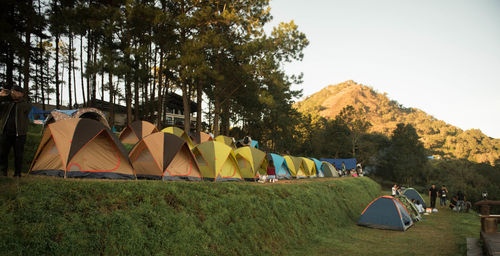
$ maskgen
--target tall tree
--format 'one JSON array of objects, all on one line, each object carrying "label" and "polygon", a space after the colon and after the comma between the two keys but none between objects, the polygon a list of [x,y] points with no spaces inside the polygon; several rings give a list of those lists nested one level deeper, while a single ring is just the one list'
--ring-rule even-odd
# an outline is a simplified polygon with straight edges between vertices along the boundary
[{"label": "tall tree", "polygon": [[409,185],[413,185],[420,181],[425,176],[421,174],[428,169],[428,163],[426,155],[426,151],[413,125],[400,123],[395,130],[394,130],[390,140],[390,145],[384,153],[383,157],[381,158],[380,165],[377,169],[377,174],[390,180]]}]

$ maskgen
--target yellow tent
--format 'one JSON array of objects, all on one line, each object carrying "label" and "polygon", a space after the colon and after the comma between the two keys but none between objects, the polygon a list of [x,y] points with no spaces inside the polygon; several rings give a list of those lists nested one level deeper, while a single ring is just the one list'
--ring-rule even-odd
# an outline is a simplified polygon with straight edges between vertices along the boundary
[{"label": "yellow tent", "polygon": [[288,167],[289,167],[290,173],[292,177],[299,178],[304,178],[308,176],[307,173],[305,165],[303,159],[299,157],[290,156],[286,155],[284,158]]},{"label": "yellow tent", "polygon": [[215,141],[209,141],[200,144],[193,148],[193,152],[198,163],[203,179],[215,181],[242,180],[239,167],[232,149],[223,143]]},{"label": "yellow tent", "polygon": [[245,146],[247,147],[241,147],[235,150],[235,153],[242,177],[247,180],[255,180],[258,176],[258,174],[265,175],[267,172],[267,167],[268,163],[266,153],[258,149],[251,147]]},{"label": "yellow tent", "polygon": [[167,133],[173,134],[185,140],[187,143],[190,149],[192,149],[194,148],[194,144],[189,135],[184,132],[185,131],[177,127],[167,127],[160,131]]},{"label": "yellow tent", "polygon": [[214,138],[215,141],[221,142],[232,148],[233,150],[237,148],[235,144],[234,139],[232,137],[228,137],[223,135],[220,135]]},{"label": "yellow tent", "polygon": [[310,177],[316,177],[317,172],[315,163],[313,160],[303,157],[300,158],[303,160],[306,172],[306,174]]}]

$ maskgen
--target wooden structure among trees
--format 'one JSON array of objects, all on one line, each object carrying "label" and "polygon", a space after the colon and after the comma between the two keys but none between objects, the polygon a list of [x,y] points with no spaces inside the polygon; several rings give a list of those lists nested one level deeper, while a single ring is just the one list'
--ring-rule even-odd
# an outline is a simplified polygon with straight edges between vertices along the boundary
[{"label": "wooden structure among trees", "polygon": [[496,255],[500,255],[500,232],[498,232],[498,220],[500,219],[500,215],[496,215],[490,214],[490,210],[492,205],[500,206],[500,201],[483,200],[474,204],[480,206],[481,228],[481,239],[483,242],[486,255],[491,256]]}]

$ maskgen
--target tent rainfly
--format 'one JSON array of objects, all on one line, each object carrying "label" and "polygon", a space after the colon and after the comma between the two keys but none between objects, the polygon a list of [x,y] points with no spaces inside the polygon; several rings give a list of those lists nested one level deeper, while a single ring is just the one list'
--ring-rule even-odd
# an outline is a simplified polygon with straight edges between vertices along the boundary
[{"label": "tent rainfly", "polygon": [[267,173],[268,162],[266,157],[266,153],[258,149],[252,147],[244,146],[246,147],[241,147],[235,150],[235,154],[240,170],[242,177],[246,180],[253,180],[257,179],[259,174],[264,175]]},{"label": "tent rainfly", "polygon": [[39,174],[53,176],[77,178],[97,178],[120,179],[135,179],[135,173],[129,161],[128,155],[119,140],[109,129],[101,123],[91,119],[74,118],[60,121],[50,124],[45,130],[42,138],[29,171],[30,174]]},{"label": "tent rainfly", "polygon": [[235,157],[233,150],[228,146],[223,143],[215,141],[208,141],[198,145],[192,150],[198,163],[203,179],[214,181],[238,181],[242,180],[238,164]]},{"label": "tent rainfly", "polygon": [[324,161],[323,160],[321,167],[321,169],[325,177],[339,177],[338,173],[334,166],[328,162]]},{"label": "tent rainfly", "polygon": [[193,143],[197,145],[198,144],[208,141],[213,141],[213,139],[211,135],[207,133],[203,132],[198,132],[200,133],[194,132],[196,133],[191,134],[191,136],[190,136]]},{"label": "tent rainfly", "polygon": [[104,125],[109,128],[109,125],[105,116],[103,112],[98,109],[94,108],[80,108],[82,109],[70,110],[59,110],[55,109],[51,111],[44,123],[45,127],[49,124],[62,120],[74,118],[92,119],[96,121],[100,122]]},{"label": "tent rainfly", "polygon": [[275,175],[277,179],[289,179],[292,177],[291,174],[284,157],[281,156],[273,153],[269,153],[268,156],[269,164],[273,163],[275,170]]},{"label": "tent rainfly", "polygon": [[137,176],[139,178],[170,180],[201,180],[201,175],[200,170],[193,154],[184,140],[172,134],[166,133],[153,133],[143,138],[132,150],[129,155]]},{"label": "tent rainfly", "polygon": [[119,138],[122,143],[127,144],[135,144],[141,140],[144,137],[150,134],[154,133],[159,132],[155,125],[149,122],[145,121],[139,121],[139,120],[131,123],[124,128],[120,134]]},{"label": "tent rainfly", "polygon": [[303,160],[307,176],[311,177],[315,177],[317,176],[316,173],[317,173],[316,166],[315,162],[313,160],[303,157],[300,158]]},{"label": "tent rainfly", "polygon": [[288,167],[290,171],[291,176],[295,178],[304,178],[308,176],[304,162],[302,158],[286,155],[284,157],[286,164]]},{"label": "tent rainfly", "polygon": [[411,200],[413,200],[420,201],[420,202],[424,208],[424,209],[428,207],[427,206],[421,195],[413,188],[408,188],[404,190],[403,194]]},{"label": "tent rainfly", "polygon": [[316,172],[316,176],[319,177],[325,177],[325,176],[322,169],[321,170],[322,162],[315,158],[310,158],[310,160],[313,160],[315,165]]},{"label": "tent rainfly", "polygon": [[361,215],[358,221],[358,225],[374,228],[396,230],[401,231],[405,231],[414,224],[408,211],[399,200],[391,196],[381,196],[372,201],[364,210]]},{"label": "tent rainfly", "polygon": [[224,135],[220,135],[214,138],[215,141],[224,143],[226,145],[232,148],[233,150],[237,148],[235,142],[234,138],[225,136]]},{"label": "tent rainfly", "polygon": [[173,134],[183,139],[187,142],[190,149],[194,148],[194,144],[190,136],[181,129],[177,127],[167,127],[160,131],[163,132]]}]

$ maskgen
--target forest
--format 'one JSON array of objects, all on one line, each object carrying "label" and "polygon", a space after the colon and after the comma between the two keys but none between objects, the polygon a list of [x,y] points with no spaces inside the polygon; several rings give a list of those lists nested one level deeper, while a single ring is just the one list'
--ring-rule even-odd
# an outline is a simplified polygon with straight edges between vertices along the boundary
[{"label": "forest", "polygon": [[[0,81],[6,89],[18,84],[30,92],[31,101],[41,103],[43,108],[50,104],[59,109],[63,106],[71,109],[78,105],[89,106],[97,99],[117,104],[124,103],[127,109],[127,123],[136,120],[148,120],[162,127],[168,92],[181,92],[184,111],[184,129],[200,131],[209,127],[215,136],[229,133],[230,123],[237,123],[245,130],[254,125],[286,129],[287,124],[282,121],[292,108],[292,102],[302,92],[291,90],[290,85],[300,82],[300,74],[292,75],[286,74],[283,69],[284,63],[302,59],[302,52],[309,42],[293,21],[280,23],[266,33],[263,27],[272,20],[268,0],[221,1],[217,0],[119,0],[99,1],[91,0],[5,0],[1,10]],[[190,112],[196,112],[196,127],[190,127]],[[114,124],[114,108],[109,103],[110,125]],[[196,101],[196,110],[192,110],[189,102]],[[205,113],[204,126],[202,128],[202,117]],[[265,139],[278,140],[274,137]]]},{"label": "forest", "polygon": [[[471,155],[477,146],[457,147],[456,141],[475,141],[482,135],[475,131],[462,132],[443,124],[436,125],[430,117],[387,100],[384,104],[398,107],[398,112],[372,109],[355,105],[344,106],[338,113],[328,118],[317,115],[323,110],[317,106],[300,112],[293,104],[301,96],[301,91],[291,89],[291,85],[301,83],[301,74],[287,74],[283,68],[286,63],[303,60],[303,51],[310,42],[293,21],[283,22],[271,29],[264,28],[273,21],[268,0],[103,0],[4,0],[0,13],[0,81],[5,89],[18,84],[30,93],[31,101],[46,106],[74,108],[79,105],[88,106],[97,100],[126,105],[128,122],[135,120],[148,120],[162,128],[165,120],[165,108],[169,92],[180,92],[184,109],[184,130],[189,131],[206,131],[240,138],[247,135],[261,142],[261,146],[268,152],[284,153],[304,156],[346,158],[354,156],[386,184],[394,182],[423,188],[432,182],[445,182],[453,189],[461,189],[477,197],[480,189],[489,189],[492,195],[500,195],[500,191],[491,181],[499,178],[498,141],[488,144],[477,144],[488,148],[480,158]],[[394,128],[382,131],[372,130],[378,126],[369,115],[383,116],[380,123],[393,122]],[[442,152],[448,158],[438,161],[428,160],[426,156]],[[196,112],[196,127],[190,127],[190,112]],[[114,109],[110,103],[109,124],[114,125]],[[435,135],[432,140],[418,136],[425,130],[425,135]],[[196,110],[191,110],[191,101],[196,102]],[[411,125],[416,120],[427,125]],[[408,118],[402,118],[401,112],[409,113]]]}]

